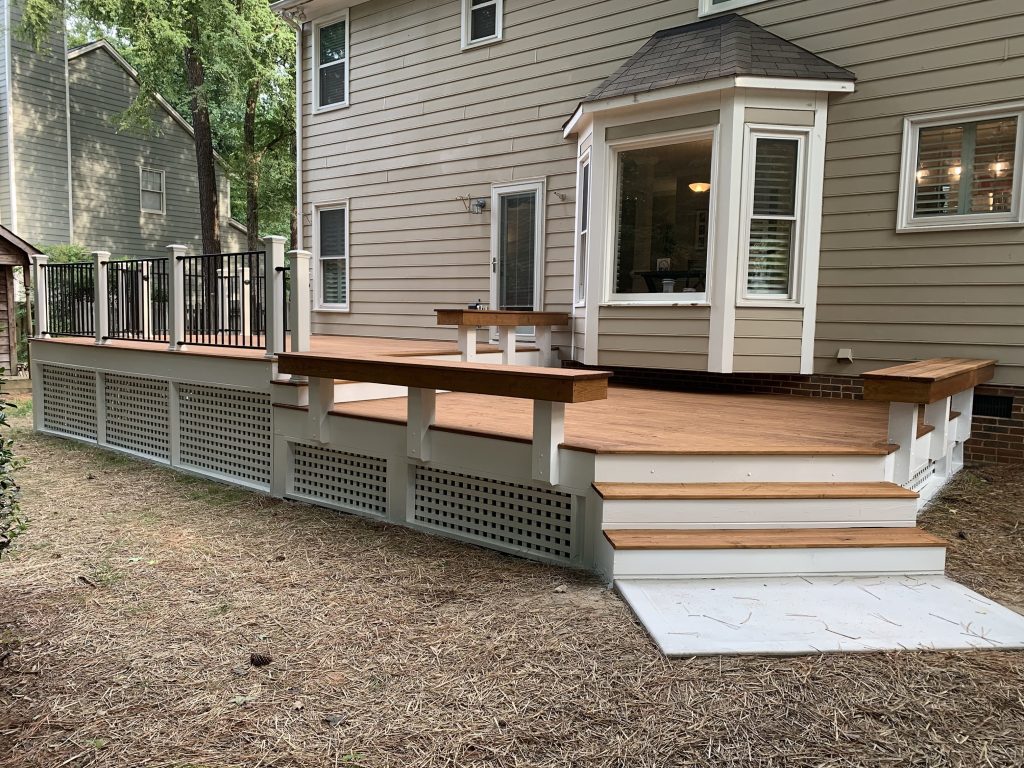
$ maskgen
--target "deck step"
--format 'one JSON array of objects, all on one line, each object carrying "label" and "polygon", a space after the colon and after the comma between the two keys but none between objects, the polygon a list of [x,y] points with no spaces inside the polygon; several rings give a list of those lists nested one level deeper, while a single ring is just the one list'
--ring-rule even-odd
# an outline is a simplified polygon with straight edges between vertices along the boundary
[{"label": "deck step", "polygon": [[883,499],[918,498],[918,493],[893,483],[885,482],[843,483],[767,483],[594,483],[594,488],[604,500],[707,500],[730,499]]},{"label": "deck step", "polygon": [[834,529],[812,528],[808,529],[768,529],[737,531],[719,530],[647,530],[643,529],[606,531],[605,536],[615,549],[634,550],[685,549],[699,550],[718,549],[844,548],[849,547],[883,548],[888,547],[944,547],[946,542],[918,528],[854,528]]}]

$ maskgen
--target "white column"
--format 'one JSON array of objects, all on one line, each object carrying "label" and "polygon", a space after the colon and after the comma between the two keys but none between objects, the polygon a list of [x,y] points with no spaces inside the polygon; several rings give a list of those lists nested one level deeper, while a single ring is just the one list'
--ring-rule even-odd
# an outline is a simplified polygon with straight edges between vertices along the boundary
[{"label": "white column", "polygon": [[110,259],[110,253],[106,251],[96,251],[92,253],[94,266],[94,323],[95,343],[101,345],[106,343],[108,335],[108,326],[109,320],[108,311],[107,264]]},{"label": "white column", "polygon": [[477,329],[475,325],[458,325],[458,346],[460,353],[462,362],[474,362],[477,352]]},{"label": "white column", "polygon": [[929,452],[929,459],[936,462],[937,473],[941,475],[947,475],[951,463],[952,441],[950,437],[951,427],[949,418],[950,414],[950,398],[946,397],[925,406],[924,417],[925,424],[933,427],[930,437]]},{"label": "white column", "polygon": [[516,357],[516,326],[498,326],[498,332],[499,346],[502,352],[502,363],[506,365],[514,365]]},{"label": "white column", "polygon": [[47,282],[46,268],[50,257],[44,254],[32,256],[32,275],[35,310],[35,336],[43,338],[49,338],[48,327]]},{"label": "white column", "polygon": [[426,389],[410,387],[408,391],[407,404],[407,453],[410,458],[426,462],[431,460],[430,441],[430,427],[435,423],[436,413],[436,391],[432,389]]},{"label": "white column", "polygon": [[311,252],[304,250],[293,250],[288,252],[291,266],[290,273],[289,319],[290,339],[290,348],[292,352],[306,352],[310,351],[311,329]]},{"label": "white column", "polygon": [[284,273],[284,238],[279,236],[268,236],[263,239],[265,251],[264,284],[265,292],[264,303],[266,315],[265,341],[266,345],[266,357],[272,357],[284,351],[284,302],[283,295]]},{"label": "white column", "polygon": [[330,378],[309,377],[308,400],[309,436],[314,441],[321,444],[329,443],[328,416],[334,405],[334,380]]},{"label": "white column", "polygon": [[534,400],[533,408],[532,475],[534,479],[556,485],[559,480],[559,446],[564,440],[565,403]]},{"label": "white column", "polygon": [[917,426],[918,404],[893,402],[890,405],[888,432],[888,442],[897,444],[899,447],[894,457],[894,471],[892,482],[906,487],[910,479],[913,451],[917,435]]},{"label": "white column", "polygon": [[184,346],[185,326],[184,308],[185,300],[184,265],[183,260],[189,247],[182,245],[168,245],[168,310],[168,348],[173,351]]},{"label": "white column", "polygon": [[974,388],[955,394],[952,399],[952,409],[956,411],[960,414],[955,422],[957,427],[955,438],[958,442],[963,442],[970,438],[971,432],[973,416],[973,410]]},{"label": "white column", "polygon": [[536,326],[536,342],[539,349],[539,358],[538,363],[540,366],[549,367],[554,366],[554,357],[552,349],[552,330],[551,326],[545,325],[543,326]]}]

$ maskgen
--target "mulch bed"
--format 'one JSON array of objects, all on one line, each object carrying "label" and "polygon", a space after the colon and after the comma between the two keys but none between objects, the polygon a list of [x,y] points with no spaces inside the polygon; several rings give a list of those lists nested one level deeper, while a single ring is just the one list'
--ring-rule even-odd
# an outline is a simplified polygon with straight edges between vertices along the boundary
[{"label": "mulch bed", "polygon": [[[32,460],[21,476],[32,527],[15,558],[0,562],[0,656],[0,766],[233,768],[273,766],[651,766],[1024,766],[1024,652],[902,653],[781,658],[737,657],[666,660],[661,657],[621,601],[594,578],[408,531],[199,480],[116,455],[22,431],[18,447]],[[925,527],[952,540],[949,569],[951,576],[1004,603],[1024,606],[1024,467],[964,471],[924,516]]]}]

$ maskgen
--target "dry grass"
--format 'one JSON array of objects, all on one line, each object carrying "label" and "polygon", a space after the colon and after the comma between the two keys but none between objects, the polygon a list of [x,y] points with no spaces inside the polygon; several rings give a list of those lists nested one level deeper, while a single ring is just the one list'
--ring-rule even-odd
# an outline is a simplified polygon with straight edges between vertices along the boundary
[{"label": "dry grass", "polygon": [[[786,658],[662,659],[618,599],[589,577],[294,503],[271,500],[62,441],[24,433],[19,444],[32,461],[21,477],[34,524],[17,557],[0,565],[3,605],[0,640],[10,653],[0,670],[0,766],[235,768],[265,766],[947,766],[1024,766],[1024,654],[1012,652],[914,653]],[[964,476],[927,518],[939,533],[965,532],[950,561],[955,575],[994,598],[1024,603],[1024,574],[1020,526],[1024,472],[1019,468]],[[257,669],[248,663],[252,651],[272,654],[273,663]]]}]

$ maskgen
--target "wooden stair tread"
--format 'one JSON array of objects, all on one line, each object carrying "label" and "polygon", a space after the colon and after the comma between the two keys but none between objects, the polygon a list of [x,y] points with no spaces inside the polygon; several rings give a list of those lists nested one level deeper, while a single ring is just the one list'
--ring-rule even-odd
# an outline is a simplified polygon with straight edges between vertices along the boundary
[{"label": "wooden stair tread", "polygon": [[898,498],[917,499],[918,493],[895,484],[886,482],[866,482],[862,483],[687,483],[681,484],[659,483],[594,483],[594,488],[604,500],[703,500],[724,499],[887,499]]},{"label": "wooden stair tread", "polygon": [[669,550],[820,548],[942,547],[946,546],[944,541],[918,528],[822,528],[794,529],[703,530],[627,529],[604,531],[604,535],[616,550]]}]

